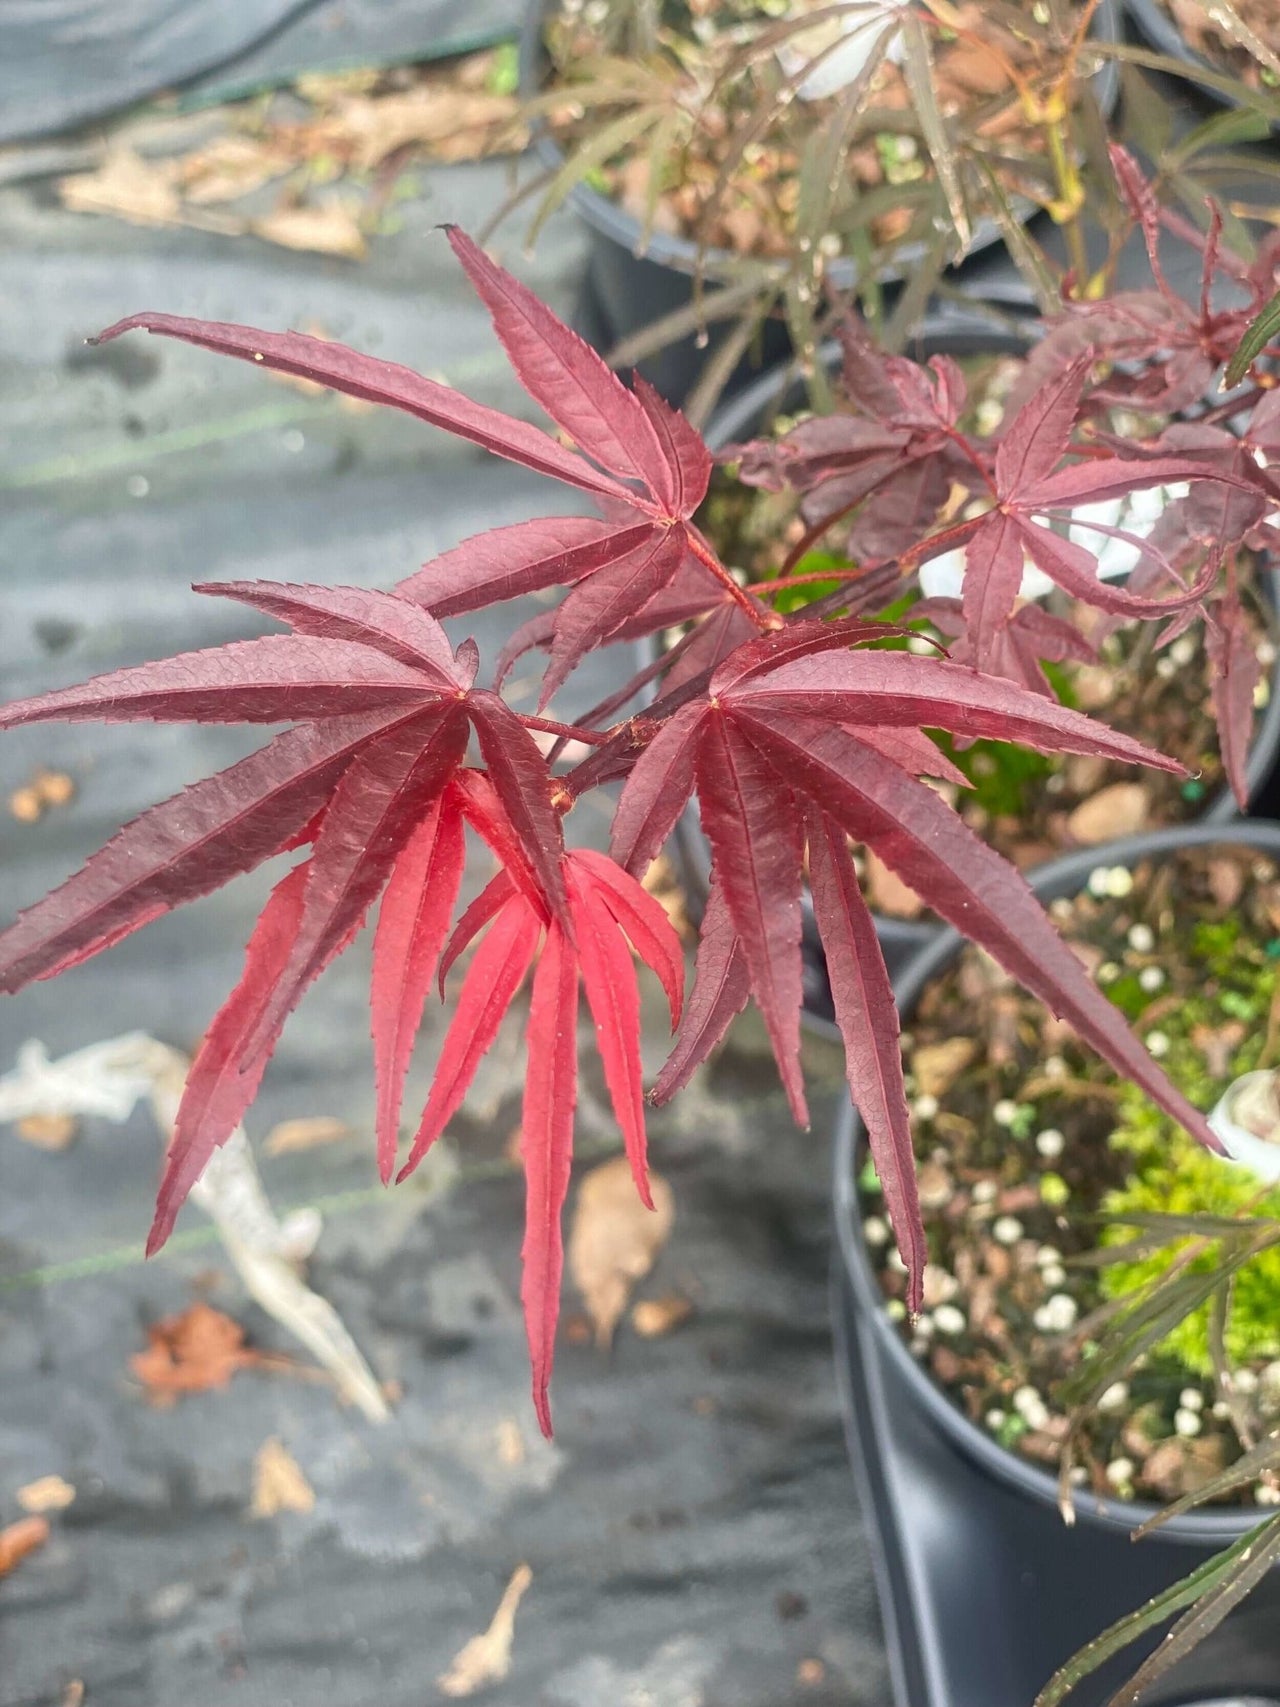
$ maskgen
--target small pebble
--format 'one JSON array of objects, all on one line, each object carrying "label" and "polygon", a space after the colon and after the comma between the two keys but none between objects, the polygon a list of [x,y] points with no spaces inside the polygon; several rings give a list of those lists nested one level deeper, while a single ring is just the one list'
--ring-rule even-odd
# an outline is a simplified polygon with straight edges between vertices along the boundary
[{"label": "small pebble", "polygon": [[1130,946],[1135,952],[1145,954],[1151,952],[1155,944],[1154,933],[1149,926],[1144,923],[1136,923],[1129,930],[1127,939]]},{"label": "small pebble", "polygon": [[1145,993],[1153,993],[1162,987],[1165,981],[1165,973],[1159,966],[1149,966],[1143,968],[1139,974],[1139,986]]},{"label": "small pebble", "polygon": [[1059,1265],[1052,1265],[1041,1269],[1041,1277],[1046,1287],[1056,1288],[1066,1285],[1067,1275],[1066,1269]]},{"label": "small pebble", "polygon": [[1237,1393],[1244,1395],[1249,1395],[1257,1391],[1258,1378],[1253,1370],[1245,1368],[1233,1371],[1232,1376],[1232,1382]]},{"label": "small pebble", "polygon": [[886,1304],[886,1314],[891,1321],[900,1322],[905,1320],[907,1312],[905,1303],[899,1299],[889,1299]]},{"label": "small pebble", "polygon": [[1064,1136],[1057,1128],[1047,1128],[1038,1133],[1035,1140],[1036,1149],[1041,1156],[1050,1160],[1055,1159],[1061,1155],[1065,1146]]},{"label": "small pebble", "polygon": [[1146,1037],[1144,1041],[1150,1054],[1157,1059],[1166,1055],[1170,1046],[1167,1034],[1159,1030],[1152,1030]]},{"label": "small pebble", "polygon": [[1127,1383],[1119,1380],[1106,1388],[1097,1401],[1098,1410],[1105,1413],[1112,1413],[1120,1411],[1129,1403],[1129,1389]]},{"label": "small pebble", "polygon": [[1254,1494],[1255,1504],[1266,1506],[1273,1506],[1280,1505],[1280,1489],[1269,1483],[1258,1483],[1255,1487]]},{"label": "small pebble", "polygon": [[1077,1320],[1078,1310],[1075,1300],[1065,1293],[1054,1293],[1034,1314],[1035,1326],[1043,1332],[1064,1333],[1070,1330]]},{"label": "small pebble", "polygon": [[1073,1486],[1084,1486],[1089,1478],[1089,1473],[1084,1465],[1074,1465],[1069,1472],[1068,1480]]},{"label": "small pebble", "polygon": [[1090,894],[1097,898],[1104,898],[1107,894],[1107,887],[1110,873],[1107,867],[1098,867],[1090,872],[1087,883],[1087,887]]},{"label": "small pebble", "polygon": [[933,1322],[938,1332],[947,1335],[956,1335],[964,1332],[967,1322],[963,1311],[953,1304],[942,1304],[934,1311]]},{"label": "small pebble", "polygon": [[1046,1076],[1052,1078],[1065,1078],[1068,1074],[1068,1068],[1065,1059],[1059,1055],[1051,1055],[1045,1059],[1043,1069]]},{"label": "small pebble", "polygon": [[1098,966],[1096,977],[1099,984],[1105,986],[1113,983],[1121,976],[1121,969],[1117,962],[1107,961]]},{"label": "small pebble", "polygon": [[889,1229],[887,1223],[880,1218],[872,1216],[865,1219],[863,1223],[863,1233],[866,1243],[873,1248],[879,1249],[886,1245],[889,1239]]},{"label": "small pebble", "polygon": [[1201,1432],[1202,1420],[1198,1412],[1183,1408],[1179,1408],[1175,1414],[1174,1425],[1176,1433],[1183,1438],[1193,1438]]},{"label": "small pebble", "polygon": [[886,1267],[895,1274],[907,1274],[907,1269],[899,1251],[895,1245],[889,1252],[886,1258]]},{"label": "small pebble", "polygon": [[994,1201],[998,1193],[998,1188],[995,1182],[989,1179],[983,1179],[975,1183],[972,1189],[972,1198],[975,1204],[988,1204]]},{"label": "small pebble", "polygon": [[1124,899],[1132,892],[1134,881],[1132,872],[1127,867],[1117,866],[1109,870],[1106,893],[1111,899]]},{"label": "small pebble", "polygon": [[1007,1419],[1007,1413],[1002,1409],[995,1407],[987,1411],[984,1419],[986,1427],[994,1432],[1002,1428]]},{"label": "small pebble", "polygon": [[913,1107],[913,1113],[919,1120],[931,1120],[937,1115],[939,1106],[937,1098],[930,1094],[923,1094],[916,1098]]},{"label": "small pebble", "polygon": [[1231,1417],[1231,1406],[1224,1400],[1217,1400],[1212,1407],[1212,1416],[1219,1421],[1228,1421]]},{"label": "small pebble", "polygon": [[1200,1390],[1188,1387],[1183,1389],[1179,1397],[1179,1407],[1184,1410],[1198,1412],[1202,1411],[1204,1407],[1204,1397]]},{"label": "small pebble", "polygon": [[1017,1120],[1019,1110],[1018,1105],[1013,1099],[1004,1098],[997,1101],[993,1107],[992,1114],[994,1121],[1000,1126],[1009,1127]]},{"label": "small pebble", "polygon": [[933,1337],[935,1326],[934,1318],[927,1312],[922,1312],[914,1324],[916,1337],[927,1341]]},{"label": "small pebble", "polygon": [[1170,646],[1168,654],[1176,666],[1185,667],[1193,661],[1196,655],[1196,644],[1192,636],[1182,636]]},{"label": "small pebble", "polygon": [[1042,1397],[1034,1387],[1027,1385],[1017,1389],[1013,1395],[1012,1401],[1014,1408],[1033,1432],[1045,1427],[1050,1419],[1050,1412]]},{"label": "small pebble", "polygon": [[1163,656],[1155,662],[1155,674],[1162,679],[1170,679],[1175,673],[1177,667],[1169,656]]},{"label": "small pebble", "polygon": [[1121,1457],[1111,1461],[1106,1467],[1105,1474],[1107,1480],[1114,1488],[1123,1489],[1132,1483],[1135,1468],[1133,1462],[1127,1458]]},{"label": "small pebble", "polygon": [[996,1241],[1002,1245],[1011,1246],[1017,1243],[1023,1235],[1024,1230],[1023,1225],[1015,1216],[999,1216],[992,1226],[992,1234]]},{"label": "small pebble", "polygon": [[1057,1266],[1061,1263],[1061,1253],[1056,1247],[1050,1244],[1041,1244],[1037,1250],[1035,1260],[1038,1267],[1042,1268]]}]

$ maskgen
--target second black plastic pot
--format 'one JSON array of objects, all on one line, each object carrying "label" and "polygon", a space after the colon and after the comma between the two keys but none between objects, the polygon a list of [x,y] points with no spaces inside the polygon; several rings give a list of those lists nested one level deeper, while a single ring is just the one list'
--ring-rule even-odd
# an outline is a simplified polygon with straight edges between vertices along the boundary
[{"label": "second black plastic pot", "polygon": [[[850,1109],[838,1127],[834,1160],[835,1269],[833,1278],[838,1372],[856,1478],[874,1540],[878,1581],[897,1707],[1028,1707],[1058,1666],[1115,1620],[1166,1588],[1260,1521],[1259,1514],[1225,1507],[1186,1514],[1136,1544],[1129,1537],[1152,1507],[1080,1496],[1074,1527],[1063,1525],[1054,1477],[998,1445],[958,1410],[917,1364],[890,1321],[863,1242],[856,1182],[864,1142],[860,1124]],[[1142,1699],[1143,1707],[1191,1707],[1246,1696],[1260,1707],[1280,1704],[1280,1573],[1273,1571],[1198,1649]],[[1043,902],[1080,891],[1096,865],[1126,865],[1190,846],[1229,844],[1251,846],[1280,861],[1280,825],[1182,826],[1072,854],[1041,869],[1032,884]],[[962,951],[962,938],[948,930],[913,962],[895,986],[900,1010],[907,1019],[926,986]],[[1153,1636],[1108,1664],[1070,1697],[1070,1707],[1102,1707],[1158,1639]]]},{"label": "second black plastic pot", "polygon": [[[636,334],[666,315],[688,308],[693,302],[693,281],[699,266],[699,246],[688,238],[655,230],[643,246],[641,222],[617,203],[584,183],[578,183],[568,199],[590,230],[588,282],[592,300],[589,318],[608,348]],[[705,347],[693,335],[674,341],[638,366],[663,397],[678,405],[688,396],[724,332],[722,324],[711,323]],[[528,97],[542,88],[547,66],[541,31],[549,0],[528,0],[519,47],[520,89]],[[793,353],[783,321],[771,318],[763,325],[754,351],[739,363],[726,390],[730,395]],[[1000,273],[981,265],[981,299],[1017,312],[1029,306],[1026,284],[1010,261]],[[967,263],[999,249],[1004,239],[997,221],[984,217],[978,224],[965,262],[953,274],[957,284],[964,285]],[[1102,113],[1109,115],[1118,101],[1120,84],[1118,62],[1107,58],[1095,73],[1095,88]],[[1109,43],[1120,40],[1119,0],[1099,0],[1093,27],[1098,38]],[[709,291],[733,273],[739,258],[712,250],[703,257]],[[554,171],[564,162],[564,152],[545,126],[535,134],[535,147],[546,165]],[[925,250],[906,250],[880,281],[889,289],[902,283]],[[851,292],[857,279],[853,262],[843,257],[831,264],[830,283],[840,292]],[[1028,202],[1025,217],[1035,214]]]}]

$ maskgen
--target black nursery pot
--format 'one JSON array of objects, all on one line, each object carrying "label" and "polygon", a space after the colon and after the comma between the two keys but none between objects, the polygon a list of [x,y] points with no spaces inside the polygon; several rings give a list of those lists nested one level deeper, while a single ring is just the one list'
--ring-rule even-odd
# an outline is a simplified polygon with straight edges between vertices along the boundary
[{"label": "black nursery pot", "polygon": [[[1111,1623],[1162,1591],[1259,1522],[1258,1514],[1223,1508],[1185,1514],[1134,1545],[1129,1534],[1154,1511],[1148,1506],[1078,1494],[1073,1528],[1061,1521],[1055,1477],[999,1446],[956,1408],[912,1357],[889,1317],[864,1244],[856,1183],[863,1142],[862,1126],[849,1109],[837,1129],[834,1159],[835,1256],[833,1282],[838,1376],[856,1479],[875,1545],[877,1575],[897,1707],[1028,1707],[1059,1665]],[[1198,1649],[1141,1699],[1146,1707],[1259,1707],[1280,1705],[1280,1572],[1273,1571]],[[1120,865],[1214,842],[1249,847],[1280,860],[1280,826],[1244,822],[1229,827],[1183,826],[1079,852],[1041,868],[1032,883],[1042,901],[1078,893],[1097,864]],[[948,930],[913,962],[895,986],[899,1008],[907,1019],[926,986],[958,956],[964,939]],[[1158,1640],[1134,1644],[1070,1695],[1070,1707],[1102,1707]]]},{"label": "black nursery pot", "polygon": [[[590,231],[587,283],[591,300],[587,312],[593,340],[608,348],[692,303],[699,251],[694,241],[667,233],[653,232],[642,250],[640,222],[615,202],[584,184],[577,184],[568,198]],[[693,335],[674,342],[639,364],[640,371],[667,400],[679,405],[688,395],[725,332],[720,323],[711,323],[705,347]],[[524,18],[519,49],[519,88],[527,98],[541,89],[547,70],[541,30],[550,0],[530,0]],[[784,322],[771,318],[763,326],[755,353],[739,362],[725,390],[730,395],[793,353]],[[982,266],[980,290],[983,300],[1015,310],[1028,308],[1026,287],[1010,262],[1004,277]],[[964,286],[967,263],[1002,245],[1002,234],[994,219],[980,221],[965,262],[953,274],[956,283]],[[1109,115],[1117,102],[1120,84],[1118,63],[1108,58],[1094,76],[1102,113]],[[1116,42],[1121,36],[1119,0],[1099,0],[1093,32],[1101,41]],[[534,145],[542,161],[553,170],[563,163],[564,153],[546,127],[537,130]],[[839,292],[851,292],[857,279],[853,263],[843,256],[830,266],[830,281]],[[890,289],[901,284],[924,249],[903,251],[897,267],[882,274],[881,284]],[[712,249],[703,262],[710,289],[737,258]]]},{"label": "black nursery pot", "polygon": [[[1173,17],[1159,0],[1125,0],[1126,9],[1138,36],[1151,48],[1186,67],[1187,73],[1205,99],[1219,107],[1234,107],[1242,104],[1217,87],[1196,77],[1197,72],[1220,76],[1228,74],[1222,67],[1216,66],[1190,46]],[[1272,123],[1272,136],[1280,134],[1280,123]]]},{"label": "black nursery pot", "polygon": [[[784,363],[730,400],[714,415],[704,434],[713,453],[758,435],[774,416],[805,405],[805,386]],[[977,314],[958,310],[924,320],[911,351],[922,359],[940,353],[962,358],[985,353],[1019,353],[1028,347],[1028,339]],[[1272,670],[1269,701],[1256,727],[1245,769],[1250,795],[1269,816],[1280,804],[1280,659]],[[804,1002],[810,1028],[835,1036],[834,1013],[820,939],[808,890],[803,897]],[[922,950],[940,935],[944,927],[929,922],[875,915],[876,932],[891,976],[896,976]],[[689,812],[678,827],[676,845],[685,886],[698,906],[706,895],[711,855],[695,813]],[[1224,784],[1198,821],[1212,826],[1237,821],[1240,813],[1230,789]],[[829,345],[822,350],[822,358],[833,371],[840,361],[838,346]],[[1274,575],[1269,581],[1273,603],[1279,603]]]}]

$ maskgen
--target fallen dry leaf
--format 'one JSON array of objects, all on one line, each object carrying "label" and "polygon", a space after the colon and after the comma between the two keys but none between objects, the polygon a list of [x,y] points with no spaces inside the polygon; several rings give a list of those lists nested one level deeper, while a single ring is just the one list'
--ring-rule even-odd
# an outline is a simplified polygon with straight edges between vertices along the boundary
[{"label": "fallen dry leaf", "polygon": [[79,1133],[79,1122],[74,1116],[58,1114],[31,1114],[15,1122],[16,1133],[24,1142],[53,1153],[65,1151],[74,1143]]},{"label": "fallen dry leaf", "polygon": [[63,1510],[72,1504],[76,1496],[76,1489],[59,1475],[52,1474],[40,1478],[19,1488],[16,1494],[17,1503],[24,1512],[35,1515]]},{"label": "fallen dry leaf", "polygon": [[919,1093],[940,1097],[949,1089],[957,1077],[972,1061],[976,1052],[976,1043],[970,1038],[954,1037],[935,1044],[921,1046],[915,1050],[911,1058],[911,1069],[915,1076]]},{"label": "fallen dry leaf", "polygon": [[228,135],[217,139],[206,148],[181,159],[175,177],[185,199],[194,205],[208,205],[231,201],[248,194],[290,171],[297,162],[289,153],[259,136]]},{"label": "fallen dry leaf", "polygon": [[224,1387],[237,1371],[270,1361],[261,1354],[245,1347],[243,1330],[232,1318],[199,1301],[180,1314],[163,1319],[148,1329],[148,1348],[130,1359],[130,1369],[146,1389],[149,1400],[159,1406],[172,1405],[180,1395]]},{"label": "fallen dry leaf", "polygon": [[249,229],[264,240],[295,250],[327,254],[352,259],[362,259],[366,253],[366,242],[359,223],[359,207],[352,201],[335,199],[318,206],[284,206],[263,218],[251,222]]},{"label": "fallen dry leaf", "polygon": [[1150,797],[1146,787],[1139,783],[1115,783],[1101,790],[1075,808],[1067,817],[1067,828],[1072,839],[1078,844],[1090,846],[1135,833],[1144,827],[1148,820],[1150,808]]},{"label": "fallen dry leaf", "polygon": [[253,1489],[250,1510],[253,1517],[266,1518],[284,1511],[306,1513],[314,1509],[316,1498],[314,1491],[296,1461],[277,1437],[269,1437],[255,1456],[253,1468]]},{"label": "fallen dry leaf", "polygon": [[596,1344],[608,1347],[636,1282],[647,1274],[670,1233],[674,1217],[673,1195],[667,1182],[656,1174],[649,1174],[654,1210],[647,1210],[639,1200],[627,1158],[618,1156],[589,1171],[579,1185],[568,1243],[568,1267],[594,1324]]},{"label": "fallen dry leaf", "polygon": [[649,1339],[663,1337],[672,1332],[690,1318],[693,1313],[693,1306],[690,1300],[678,1294],[670,1294],[656,1299],[639,1301],[631,1311],[631,1323],[637,1333],[643,1338]]},{"label": "fallen dry leaf", "polygon": [[466,1643],[454,1658],[448,1670],[437,1678],[437,1685],[443,1694],[451,1698],[464,1698],[491,1684],[504,1680],[509,1673],[516,1611],[532,1580],[532,1570],[524,1563],[517,1567],[504,1592],[492,1620],[487,1629]]},{"label": "fallen dry leaf", "polygon": [[109,151],[98,170],[58,180],[58,193],[65,207],[74,212],[108,214],[141,225],[166,225],[180,223],[181,199],[175,184],[181,163],[173,159],[145,160],[131,148],[122,145]]},{"label": "fallen dry leaf", "polygon": [[269,1158],[297,1152],[336,1142],[351,1135],[351,1127],[336,1117],[316,1116],[283,1121],[274,1126],[264,1141],[263,1152]]},{"label": "fallen dry leaf", "polygon": [[455,162],[481,158],[496,152],[514,152],[523,147],[527,132],[516,123],[517,99],[430,82],[404,92],[356,95],[340,100],[318,120],[301,128],[306,151],[341,157],[358,171],[370,171],[399,150],[412,148],[440,161]]},{"label": "fallen dry leaf", "polygon": [[46,1544],[50,1535],[50,1525],[43,1516],[29,1516],[15,1522],[0,1530],[0,1578],[6,1576],[26,1557]]},{"label": "fallen dry leaf", "polygon": [[918,917],[924,909],[919,897],[869,849],[865,851],[865,892],[872,908],[891,917],[909,919]]}]

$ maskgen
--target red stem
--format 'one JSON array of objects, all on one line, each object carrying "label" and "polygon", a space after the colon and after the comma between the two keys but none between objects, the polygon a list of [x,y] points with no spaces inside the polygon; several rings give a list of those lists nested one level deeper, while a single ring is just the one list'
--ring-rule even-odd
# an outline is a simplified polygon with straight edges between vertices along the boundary
[{"label": "red stem", "polygon": [[527,728],[555,735],[561,739],[577,741],[589,745],[602,744],[610,738],[608,733],[570,725],[532,715],[519,714],[519,720]]},{"label": "red stem", "polygon": [[745,592],[718,558],[699,531],[690,524],[686,524],[686,539],[689,550],[726,588],[761,633],[772,632],[782,625],[777,613],[765,611],[757,600]]}]

